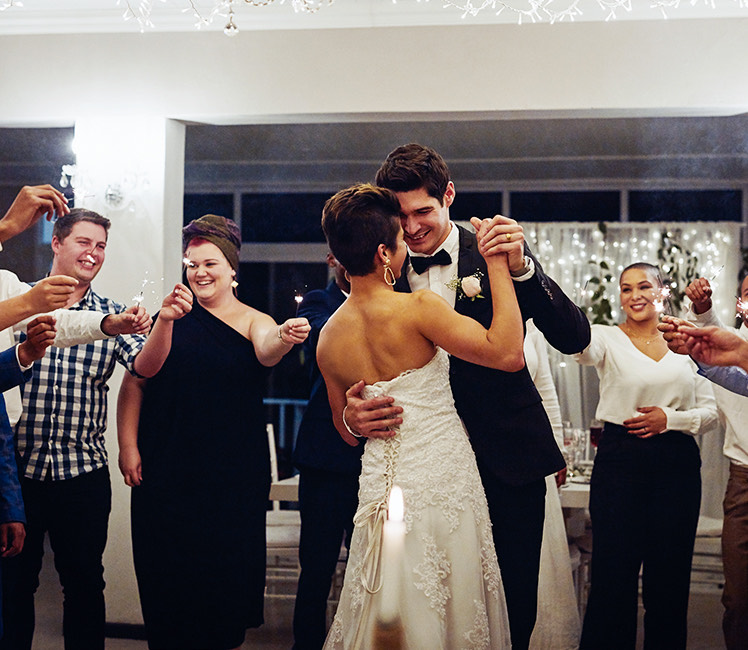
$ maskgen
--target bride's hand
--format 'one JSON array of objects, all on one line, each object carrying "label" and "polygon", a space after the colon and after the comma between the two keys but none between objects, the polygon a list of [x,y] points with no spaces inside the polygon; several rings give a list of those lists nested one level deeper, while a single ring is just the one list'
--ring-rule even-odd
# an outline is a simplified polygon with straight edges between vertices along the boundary
[{"label": "bride's hand", "polygon": [[492,218],[481,220],[475,217],[470,220],[475,229],[481,255],[485,258],[502,253],[506,254],[510,270],[517,271],[524,267],[524,236],[522,227],[515,221],[501,215],[496,215]]}]

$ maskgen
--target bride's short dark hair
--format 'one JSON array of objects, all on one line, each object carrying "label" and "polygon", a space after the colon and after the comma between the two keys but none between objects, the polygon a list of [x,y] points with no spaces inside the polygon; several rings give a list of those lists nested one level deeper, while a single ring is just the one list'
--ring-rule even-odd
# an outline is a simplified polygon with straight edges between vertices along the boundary
[{"label": "bride's short dark hair", "polygon": [[395,249],[400,228],[400,206],[395,193],[390,190],[369,184],[357,184],[338,192],[325,203],[322,216],[322,228],[332,253],[352,276],[360,276],[368,274],[375,269],[374,259],[378,246],[382,244],[391,249]]}]

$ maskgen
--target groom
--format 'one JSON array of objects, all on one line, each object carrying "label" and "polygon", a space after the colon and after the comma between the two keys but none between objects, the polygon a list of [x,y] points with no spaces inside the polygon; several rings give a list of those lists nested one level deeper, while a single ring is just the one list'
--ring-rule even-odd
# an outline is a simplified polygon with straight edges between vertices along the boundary
[{"label": "groom", "polygon": [[[493,535],[504,585],[513,649],[527,649],[536,618],[538,577],[545,507],[545,478],[565,467],[539,395],[526,368],[514,373],[481,367],[452,357],[450,371],[451,384],[456,407],[467,429],[477,459],[493,525]],[[394,191],[400,201],[402,226],[409,253],[395,289],[403,292],[430,288],[447,299],[459,312],[480,322],[486,328],[490,326],[492,311],[486,266],[479,252],[475,235],[450,221],[449,208],[455,198],[455,189],[443,158],[434,150],[418,144],[407,144],[391,152],[376,174],[376,184]],[[523,319],[531,318],[551,345],[566,355],[582,351],[590,342],[590,325],[585,315],[546,274],[525,243],[521,226],[511,219],[496,216],[486,237],[492,253],[506,253]],[[402,422],[390,397],[363,401],[360,397],[363,381],[349,388],[344,420],[356,436],[387,437],[394,435],[388,428]],[[459,282],[471,276],[481,281],[480,294],[472,299],[474,281]]]}]

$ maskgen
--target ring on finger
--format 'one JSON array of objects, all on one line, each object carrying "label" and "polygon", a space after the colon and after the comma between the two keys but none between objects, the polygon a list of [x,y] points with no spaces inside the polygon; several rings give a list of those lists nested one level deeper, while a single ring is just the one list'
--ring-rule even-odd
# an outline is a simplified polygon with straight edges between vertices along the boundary
[{"label": "ring on finger", "polygon": [[511,241],[512,237],[512,233],[508,232],[504,234],[506,235],[505,236],[507,241]]}]

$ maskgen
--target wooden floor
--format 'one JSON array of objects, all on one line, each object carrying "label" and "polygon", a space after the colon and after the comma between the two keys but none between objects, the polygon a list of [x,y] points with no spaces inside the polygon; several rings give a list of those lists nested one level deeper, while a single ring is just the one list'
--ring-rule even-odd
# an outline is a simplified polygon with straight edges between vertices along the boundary
[{"label": "wooden floor", "polygon": [[[720,602],[721,590],[719,582],[708,576],[705,580],[695,580],[691,595],[689,613],[689,650],[724,650],[721,627],[722,607]],[[61,634],[61,604],[62,598],[56,574],[51,561],[51,553],[47,553],[41,577],[41,583],[37,597],[37,624],[33,650],[62,650],[63,646]],[[274,599],[267,599],[265,611],[266,623],[258,630],[249,630],[243,648],[259,650],[289,650],[293,642],[291,627],[293,608],[293,598]],[[147,650],[147,644],[143,641],[120,639],[107,639],[107,650]],[[641,613],[640,609],[639,640],[638,647],[642,648],[641,631]],[[708,552],[716,548],[713,542],[705,545]]]}]

